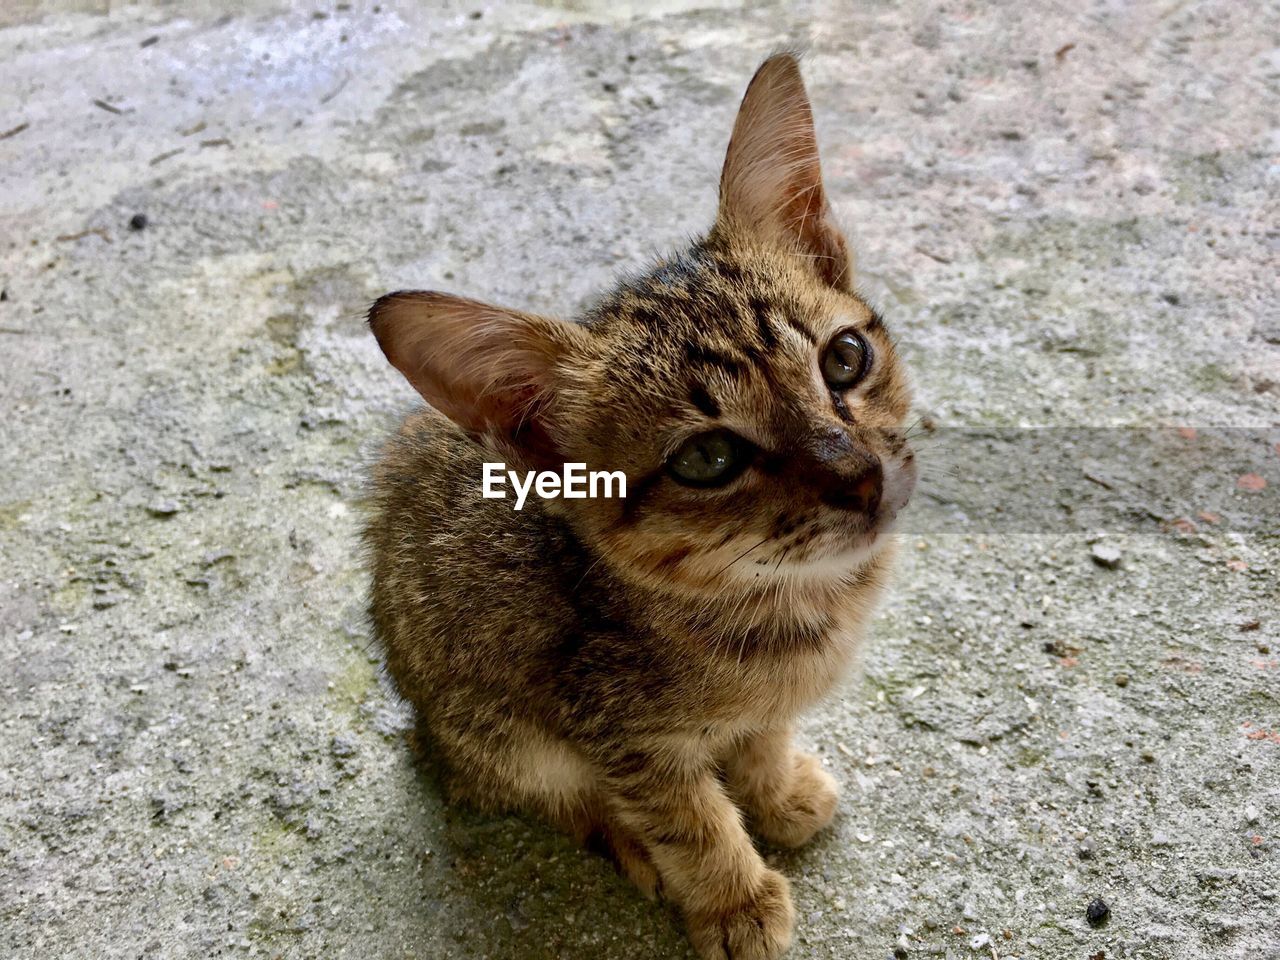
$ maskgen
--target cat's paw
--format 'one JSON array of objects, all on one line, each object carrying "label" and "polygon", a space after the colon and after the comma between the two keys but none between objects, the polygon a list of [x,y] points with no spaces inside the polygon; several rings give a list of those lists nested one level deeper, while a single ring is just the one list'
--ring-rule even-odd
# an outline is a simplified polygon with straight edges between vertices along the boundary
[{"label": "cat's paw", "polygon": [[615,822],[592,824],[589,829],[579,829],[578,838],[589,851],[600,855],[611,862],[620,875],[631,881],[647,899],[656,900],[662,895],[661,879],[644,844],[628,831]]},{"label": "cat's paw", "polygon": [[702,960],[775,960],[785,952],[790,943],[794,924],[794,912],[787,879],[777,871],[765,870],[752,897],[746,904],[722,911],[701,911],[688,914],[686,918],[690,940]]},{"label": "cat's paw", "polygon": [[761,836],[772,844],[785,847],[797,847],[807,842],[812,836],[831,822],[836,809],[838,798],[838,787],[834,778],[822,768],[819,760],[811,754],[796,753],[794,757],[790,791],[777,805],[758,813],[756,826]]},{"label": "cat's paw", "polygon": [[662,893],[661,879],[647,851],[641,843],[627,834],[616,834],[612,838],[614,862],[619,872],[634,884],[647,899],[654,900],[658,899]]}]

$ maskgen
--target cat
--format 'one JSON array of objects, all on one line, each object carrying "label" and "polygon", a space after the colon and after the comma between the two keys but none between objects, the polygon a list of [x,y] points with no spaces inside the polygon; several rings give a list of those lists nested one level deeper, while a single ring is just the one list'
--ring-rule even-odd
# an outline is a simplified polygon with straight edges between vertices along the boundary
[{"label": "cat", "polygon": [[[853,290],[852,261],[824,191],[810,105],[795,56],[783,53],[765,60],[748,86],[732,132],[720,182],[717,220],[705,238],[621,283],[574,323],[435,292],[396,292],[376,300],[367,318],[382,351],[431,406],[409,416],[373,468],[365,541],[371,569],[371,620],[396,689],[413,707],[453,799],[488,809],[531,811],[604,853],[646,894],[673,900],[700,957],[765,960],[786,951],[795,915],[786,878],[766,865],[748,833],[785,848],[803,844],[833,819],[838,785],[816,757],[793,746],[793,723],[849,672],[891,565],[893,521],[913,491],[917,468],[903,427],[910,401],[906,376],[881,317]],[[568,461],[626,474],[626,497],[529,500],[521,511],[479,493],[485,463],[498,462],[524,470],[557,470]]]}]

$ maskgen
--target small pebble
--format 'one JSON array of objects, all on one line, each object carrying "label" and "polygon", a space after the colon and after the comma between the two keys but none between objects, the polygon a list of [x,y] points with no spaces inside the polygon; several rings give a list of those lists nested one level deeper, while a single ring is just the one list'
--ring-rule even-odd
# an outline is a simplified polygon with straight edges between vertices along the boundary
[{"label": "small pebble", "polygon": [[142,213],[135,213],[129,221],[129,226],[131,230],[138,231],[145,229],[148,225],[148,219],[146,215]]},{"label": "small pebble", "polygon": [[1094,927],[1099,927],[1105,923],[1109,917],[1110,913],[1110,909],[1107,903],[1100,898],[1096,898],[1088,904],[1086,911],[1086,918],[1089,924]]},{"label": "small pebble", "polygon": [[1094,858],[1095,854],[1095,847],[1091,839],[1086,839],[1079,844],[1077,851],[1078,858],[1082,860],[1090,860]]},{"label": "small pebble", "polygon": [[181,508],[177,502],[171,499],[165,499],[151,502],[146,508],[148,512],[157,517],[169,517],[179,512]]},{"label": "small pebble", "polygon": [[1121,551],[1115,546],[1100,543],[1094,545],[1091,549],[1091,558],[1096,565],[1108,569],[1115,569],[1119,567],[1121,562]]},{"label": "small pebble", "polygon": [[1129,678],[1127,674],[1117,674],[1114,679],[1115,685],[1122,688],[1127,687],[1129,683]]}]

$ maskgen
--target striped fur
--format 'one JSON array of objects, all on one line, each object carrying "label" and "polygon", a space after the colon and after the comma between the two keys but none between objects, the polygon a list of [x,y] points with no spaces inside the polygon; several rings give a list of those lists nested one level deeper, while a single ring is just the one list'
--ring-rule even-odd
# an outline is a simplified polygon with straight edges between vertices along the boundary
[{"label": "striped fur", "polygon": [[[791,937],[793,914],[786,878],[764,865],[750,834],[787,847],[802,844],[833,817],[838,789],[819,762],[792,746],[792,723],[848,674],[889,569],[892,520],[911,492],[915,468],[902,429],[910,397],[883,319],[852,291],[849,260],[823,192],[809,108],[794,58],[784,55],[767,60],[747,92],[726,161],[717,223],[704,239],[623,282],[573,323],[529,315],[438,293],[394,293],[374,304],[369,323],[388,357],[433,406],[408,418],[374,469],[366,538],[372,573],[371,617],[392,679],[418,713],[423,740],[442,765],[454,797],[486,808],[531,810],[611,856],[643,891],[673,898],[684,912],[691,939],[702,957],[762,960],[782,954]],[[628,474],[624,500],[532,500],[517,514],[507,501],[480,498],[481,463],[494,458],[529,466],[571,461]],[[688,436],[713,428],[729,428],[756,445],[752,466],[723,488],[684,487],[671,476],[665,462]],[[826,386],[820,357],[835,334],[859,330],[875,357],[864,380],[847,390]],[[852,510],[841,497],[873,462],[884,474],[881,505]]]}]

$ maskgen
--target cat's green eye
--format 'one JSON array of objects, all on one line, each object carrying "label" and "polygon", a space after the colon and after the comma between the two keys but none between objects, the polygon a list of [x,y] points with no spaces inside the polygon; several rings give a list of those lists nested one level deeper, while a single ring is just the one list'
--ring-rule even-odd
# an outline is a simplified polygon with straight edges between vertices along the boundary
[{"label": "cat's green eye", "polygon": [[729,430],[714,430],[691,437],[668,459],[668,470],[675,479],[687,485],[706,487],[724,485],[737,476],[750,462],[752,448],[748,442]]},{"label": "cat's green eye", "polygon": [[862,336],[854,331],[845,331],[834,338],[828,346],[822,357],[821,365],[823,377],[830,388],[841,390],[849,388],[863,378],[870,364],[870,347]]}]

